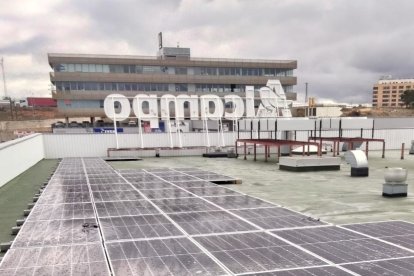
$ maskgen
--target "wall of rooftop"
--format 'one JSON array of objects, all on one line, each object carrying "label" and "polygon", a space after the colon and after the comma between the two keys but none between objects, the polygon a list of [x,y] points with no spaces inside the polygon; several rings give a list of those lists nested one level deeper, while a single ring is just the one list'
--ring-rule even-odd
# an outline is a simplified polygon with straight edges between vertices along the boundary
[{"label": "wall of rooftop", "polygon": [[44,152],[44,146],[42,134],[34,134],[24,137],[10,141],[0,144],[0,187],[17,176],[22,173],[41,160],[45,157]]},{"label": "wall of rooftop", "polygon": [[[114,134],[44,134],[43,136],[45,147],[45,158],[82,157],[102,157],[107,156],[107,148],[116,148],[116,140]],[[234,147],[234,143],[237,133],[227,132],[222,136],[215,133],[209,133],[208,140],[207,139],[206,133],[185,133],[181,134],[181,138],[183,147],[203,147],[208,144],[212,147],[218,147],[223,146],[230,147]],[[400,149],[403,142],[408,149],[414,137],[414,129],[377,129],[374,133],[374,138],[385,139],[386,143],[386,149]],[[179,136],[175,133],[170,137],[168,133],[142,133],[144,148],[171,147],[170,138],[172,139],[174,148],[179,146]],[[139,134],[118,134],[119,148],[141,148],[141,140]],[[167,151],[163,150],[164,156],[198,155],[206,150],[201,149],[197,150],[185,151],[175,149]],[[343,137],[360,137],[362,131],[358,130],[343,130]],[[296,140],[307,141],[309,131],[296,131]],[[252,132],[252,137],[250,132],[240,132],[240,138],[258,138],[257,132]],[[382,143],[371,142],[369,145],[369,150],[382,150]],[[338,137],[338,131],[322,131],[321,135],[327,137]],[[141,157],[150,156],[154,156],[154,150],[146,152],[134,152]],[[363,137],[372,138],[372,130],[363,130]],[[260,138],[271,138],[270,133],[261,133]],[[364,144],[361,149],[366,149]],[[262,149],[257,152],[264,151]]]},{"label": "wall of rooftop", "polygon": [[[116,143],[115,134],[43,134],[45,146],[45,158],[81,157],[102,157],[107,156],[107,148],[116,148]],[[224,146],[234,146],[234,142],[237,135],[229,131],[222,136],[215,133],[210,133],[208,141],[205,133],[182,133],[181,136],[182,145],[185,147],[202,147],[208,144],[212,146],[222,146],[224,141]],[[170,139],[172,139],[174,148],[179,145],[179,138],[177,133],[173,133],[170,138],[169,133],[142,133],[144,148],[171,147]],[[139,134],[118,134],[119,144],[119,148],[141,148],[141,140]],[[175,150],[173,155],[182,155]],[[199,154],[197,150],[195,153]]]}]

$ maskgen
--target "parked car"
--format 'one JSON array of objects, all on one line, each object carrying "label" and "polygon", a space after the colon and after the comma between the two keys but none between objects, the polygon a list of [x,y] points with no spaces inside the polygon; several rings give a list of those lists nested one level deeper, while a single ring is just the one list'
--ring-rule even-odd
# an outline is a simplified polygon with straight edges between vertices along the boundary
[{"label": "parked car", "polygon": [[77,121],[72,121],[69,123],[69,127],[79,127],[79,125]]},{"label": "parked car", "polygon": [[137,122],[135,120],[131,120],[128,122],[128,126],[132,127],[136,127],[137,126]]},{"label": "parked car", "polygon": [[57,121],[56,123],[52,124],[52,128],[63,128],[65,127],[65,123],[61,121]]},{"label": "parked car", "polygon": [[95,126],[99,127],[103,127],[105,124],[106,123],[102,120],[98,120],[95,122]]},{"label": "parked car", "polygon": [[82,127],[86,127],[84,128],[89,127],[90,127],[90,122],[88,121],[82,121]]}]

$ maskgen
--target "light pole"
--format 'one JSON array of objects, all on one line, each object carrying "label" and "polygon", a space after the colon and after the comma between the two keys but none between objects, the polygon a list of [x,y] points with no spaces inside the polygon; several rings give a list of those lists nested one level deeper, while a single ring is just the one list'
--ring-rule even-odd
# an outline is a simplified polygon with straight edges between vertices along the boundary
[{"label": "light pole", "polygon": [[7,90],[6,81],[5,74],[4,65],[4,61],[3,56],[0,61],[0,65],[2,69],[3,84],[4,86],[4,97],[7,98]]},{"label": "light pole", "polygon": [[31,93],[32,97],[32,110],[33,120],[35,120],[35,102],[34,95],[35,94]]}]

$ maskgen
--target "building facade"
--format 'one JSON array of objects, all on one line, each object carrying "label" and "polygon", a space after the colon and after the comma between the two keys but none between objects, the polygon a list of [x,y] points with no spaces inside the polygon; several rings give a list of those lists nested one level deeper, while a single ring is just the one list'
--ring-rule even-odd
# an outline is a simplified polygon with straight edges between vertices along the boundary
[{"label": "building facade", "polygon": [[373,87],[373,94],[372,103],[373,107],[402,107],[405,105],[403,101],[401,101],[401,95],[407,90],[414,89],[414,79],[380,79]]},{"label": "building facade", "polygon": [[293,87],[298,82],[293,72],[297,67],[297,60],[261,60],[245,59],[195,58],[191,57],[189,48],[167,47],[161,47],[157,56],[123,56],[101,55],[59,54],[49,53],[48,60],[50,65],[53,70],[50,74],[50,79],[54,87],[53,98],[57,100],[58,109],[61,114],[67,117],[81,116],[98,117],[104,117],[103,104],[106,95],[116,93],[131,97],[141,93],[161,95],[166,94],[187,94],[196,95],[209,94],[224,95],[233,93],[240,96],[244,96],[245,85],[250,85],[258,89],[266,84],[268,79],[279,79],[286,93],[288,99],[297,99]]}]

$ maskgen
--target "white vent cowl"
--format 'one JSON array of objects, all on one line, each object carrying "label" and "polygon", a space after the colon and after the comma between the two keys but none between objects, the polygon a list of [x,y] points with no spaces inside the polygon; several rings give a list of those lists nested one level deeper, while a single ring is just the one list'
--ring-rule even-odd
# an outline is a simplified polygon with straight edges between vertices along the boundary
[{"label": "white vent cowl", "polygon": [[384,175],[384,177],[386,184],[405,184],[407,177],[407,170],[403,168],[393,167],[395,168],[386,168]]}]

